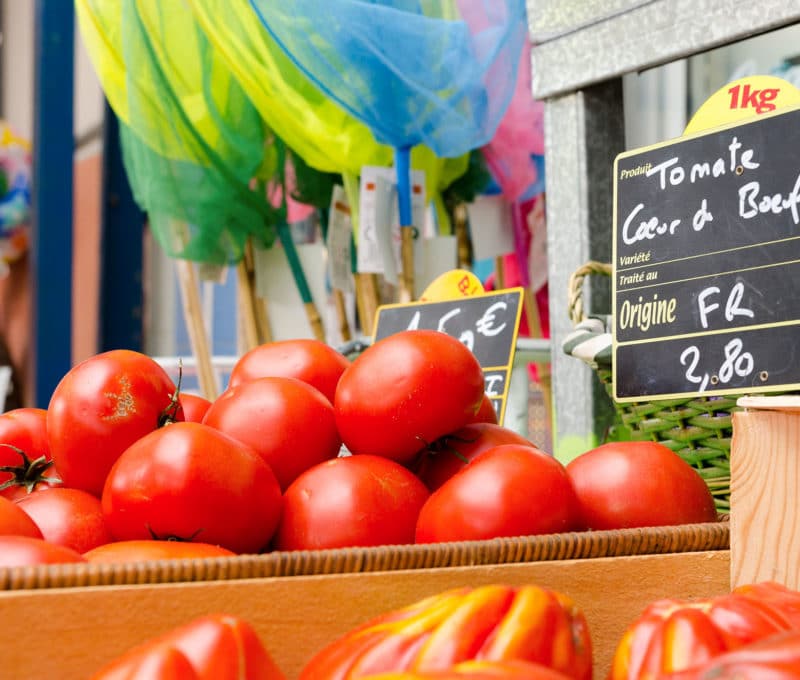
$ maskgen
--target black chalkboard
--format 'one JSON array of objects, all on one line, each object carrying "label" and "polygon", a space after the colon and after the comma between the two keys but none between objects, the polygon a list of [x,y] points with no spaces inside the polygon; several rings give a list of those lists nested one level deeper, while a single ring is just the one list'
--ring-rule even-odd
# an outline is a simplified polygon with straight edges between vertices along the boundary
[{"label": "black chalkboard", "polygon": [[800,109],[793,109],[660,145],[621,154],[614,163],[614,381],[616,398],[621,401],[687,395],[774,391],[800,387],[800,183]]},{"label": "black chalkboard", "polygon": [[523,288],[513,288],[491,293],[461,297],[452,300],[379,306],[373,335],[375,342],[395,333],[411,329],[438,330],[458,339],[472,350],[484,371],[486,393],[491,399],[498,416],[498,420],[502,425],[522,308]]}]

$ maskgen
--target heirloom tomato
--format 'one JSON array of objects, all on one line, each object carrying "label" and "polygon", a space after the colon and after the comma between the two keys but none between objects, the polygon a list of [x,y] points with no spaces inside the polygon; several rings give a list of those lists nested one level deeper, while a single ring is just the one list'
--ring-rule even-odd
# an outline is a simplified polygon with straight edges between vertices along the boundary
[{"label": "heirloom tomato", "polygon": [[358,455],[338,458],[317,465],[303,473],[291,484],[284,494],[282,515],[274,544],[277,549],[286,550],[315,549],[413,543],[416,517],[428,494],[426,487],[414,474],[394,461],[378,456]]},{"label": "heirloom tomato", "polygon": [[597,530],[649,526],[661,526],[716,521],[717,515],[713,497],[708,487],[697,471],[666,446],[655,442],[622,441],[604,444],[577,457],[567,465],[567,471],[576,493],[579,511],[584,527]]},{"label": "heirloom tomato", "polygon": [[540,664],[518,660],[508,661],[467,661],[456,665],[447,670],[426,672],[419,671],[391,672],[367,676],[363,680],[490,680],[494,679],[517,680],[566,680],[571,677]]},{"label": "heirloom tomato", "polygon": [[[240,618],[222,614],[212,614],[192,621],[145,642],[123,654],[92,676],[92,680],[116,680],[129,679],[153,680],[153,676],[137,674],[136,669],[141,668],[145,658],[164,659],[163,664],[177,667],[182,665],[178,660],[168,664],[165,658],[177,651],[184,657],[198,678],[205,680],[284,680],[284,676],[277,667],[252,626]],[[157,666],[155,660],[147,663]],[[173,676],[180,679],[185,676]]]},{"label": "heirloom tomato", "polygon": [[406,671],[423,672],[445,671],[462,662],[472,660],[496,662],[518,660],[542,664],[571,678],[589,680],[592,674],[592,652],[588,626],[584,616],[571,599],[561,593],[534,586],[513,587],[502,585],[490,585],[473,588],[457,588],[440,593],[398,610],[385,613],[352,630],[317,653],[300,673],[300,680],[351,680],[381,673]]},{"label": "heirloom tomato", "polygon": [[281,510],[281,494],[275,475],[266,463],[250,447],[215,429],[202,424],[179,422],[154,431],[134,443],[119,458],[108,475],[102,497],[102,505],[111,534],[119,541],[151,538],[188,540],[216,544],[238,553],[257,553],[264,547],[273,535]]},{"label": "heirloom tomato", "polygon": [[184,421],[189,422],[201,422],[212,402],[201,396],[188,393],[180,393],[179,400],[183,411]]},{"label": "heirloom tomato", "polygon": [[526,438],[510,429],[491,423],[471,423],[437,440],[423,452],[414,470],[431,491],[435,491],[446,481],[486,450],[504,444],[517,444],[531,447],[538,450],[536,446]]},{"label": "heirloom tomato", "polygon": [[81,562],[87,562],[81,554],[69,548],[57,545],[41,539],[28,536],[14,535],[0,536],[0,567],[13,567],[46,564]]},{"label": "heirloom tomato", "polygon": [[46,424],[47,411],[43,409],[23,407],[0,414],[0,495],[13,499],[22,497],[40,485],[59,483],[51,458],[48,442]]},{"label": "heirloom tomato", "polygon": [[340,377],[350,364],[349,359],[325,343],[314,339],[293,339],[263,344],[245,353],[233,367],[229,381],[229,388],[250,380],[266,377],[277,377],[296,378],[316,388],[332,403],[338,382]]},{"label": "heirloom tomato", "polygon": [[334,402],[337,426],[344,443],[352,453],[380,455],[405,463],[410,462],[423,449],[437,439],[465,425],[477,413],[484,395],[484,376],[479,363],[470,350],[456,339],[440,332],[427,330],[410,330],[394,334],[378,341],[356,358],[340,379]]},{"label": "heirloom tomato", "polygon": [[97,563],[120,563],[137,562],[170,559],[198,559],[235,556],[236,553],[216,545],[194,542],[167,540],[142,539],[111,542],[97,547],[84,553],[84,557],[90,562]]},{"label": "heirloom tomato", "polygon": [[283,491],[301,473],[316,464],[337,457],[342,444],[336,427],[333,407],[320,391],[308,384],[294,378],[268,377],[248,381],[227,389],[210,407],[202,423],[225,433],[251,447],[269,464]]},{"label": "heirloom tomato", "polygon": [[87,492],[65,487],[39,489],[18,500],[18,504],[35,522],[41,531],[44,539],[52,543],[65,546],[82,553],[112,540],[103,513],[100,500]]},{"label": "heirloom tomato", "polygon": [[56,387],[52,395],[47,412],[47,435],[52,456],[60,476],[66,486],[81,489],[100,497],[107,474],[116,460],[127,447],[167,422],[183,419],[174,384],[161,366],[148,356],[131,350],[112,350],[92,357],[71,368]]},{"label": "heirloom tomato", "polygon": [[575,502],[574,493],[563,465],[554,458],[530,446],[515,444],[505,444],[486,450],[433,492],[419,513],[416,531],[416,542],[421,543],[486,539],[570,531],[575,528]]},{"label": "heirloom tomato", "polygon": [[641,678],[659,678],[666,674],[698,670],[710,660],[726,652],[793,628],[795,621],[792,614],[781,611],[781,603],[735,592],[717,597],[693,601],[668,599],[655,601],[625,631],[614,654],[609,680],[637,680]]},{"label": "heirloom tomato", "polygon": [[4,497],[0,496],[0,535],[17,535],[43,539],[41,531],[31,517],[21,508],[14,502]]}]

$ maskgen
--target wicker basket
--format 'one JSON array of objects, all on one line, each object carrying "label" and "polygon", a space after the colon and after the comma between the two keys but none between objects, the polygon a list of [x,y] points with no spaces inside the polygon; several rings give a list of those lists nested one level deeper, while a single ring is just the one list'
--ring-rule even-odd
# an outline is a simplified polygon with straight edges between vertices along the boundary
[{"label": "wicker basket", "polygon": [[[636,440],[650,440],[662,443],[677,453],[700,473],[712,491],[719,512],[726,513],[730,511],[730,462],[729,457],[732,432],[732,413],[736,408],[737,396],[717,396],[659,400],[649,402],[619,403],[613,400],[612,377],[612,354],[610,350],[610,317],[594,317],[594,331],[602,322],[608,335],[607,350],[593,360],[583,359],[592,365],[611,397],[623,428],[624,436]],[[582,294],[584,279],[590,275],[597,274],[609,277],[612,273],[612,265],[596,262],[588,262],[573,273],[569,282],[569,316],[577,330],[588,318],[583,309]]]}]

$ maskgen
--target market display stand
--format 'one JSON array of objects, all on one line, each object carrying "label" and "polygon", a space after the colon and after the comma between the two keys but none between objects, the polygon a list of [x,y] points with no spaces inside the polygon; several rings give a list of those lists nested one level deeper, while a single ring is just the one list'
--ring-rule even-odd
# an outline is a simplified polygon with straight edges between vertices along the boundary
[{"label": "market display stand", "polygon": [[220,612],[241,616],[253,624],[287,678],[294,678],[313,653],[338,636],[375,615],[453,587],[505,583],[513,585],[536,584],[568,593],[585,611],[592,634],[597,677],[603,677],[622,631],[652,600],[663,597],[707,597],[728,591],[730,559],[727,549],[694,552],[391,571],[197,582],[23,590],[0,592],[0,618],[17,631],[36,631],[36,640],[21,644],[18,635],[5,635],[0,643],[3,670],[13,669],[14,678],[82,679],[134,644],[205,613]]},{"label": "market display stand", "polygon": [[[603,389],[590,370],[558,349],[573,328],[567,313],[568,278],[587,261],[611,262],[613,159],[625,149],[622,75],[641,71],[800,21],[800,0],[763,0],[757,4],[740,0],[585,0],[576,3],[559,0],[531,0],[528,4],[532,50],[533,96],[545,102],[545,153],[547,160],[548,281],[550,290],[554,443],[556,456],[568,456],[599,442],[608,424],[613,420],[613,411]],[[587,308],[599,311],[610,308],[608,287],[593,282]]]}]

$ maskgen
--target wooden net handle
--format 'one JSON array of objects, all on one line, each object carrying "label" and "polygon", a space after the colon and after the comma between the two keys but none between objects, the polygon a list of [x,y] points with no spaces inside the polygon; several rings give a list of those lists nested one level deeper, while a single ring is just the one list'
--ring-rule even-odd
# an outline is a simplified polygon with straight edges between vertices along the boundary
[{"label": "wooden net handle", "polygon": [[568,315],[574,326],[584,320],[586,316],[583,306],[583,302],[582,295],[584,278],[590,274],[602,274],[610,277],[612,273],[612,265],[595,261],[589,261],[574,271],[569,280],[568,287]]}]

